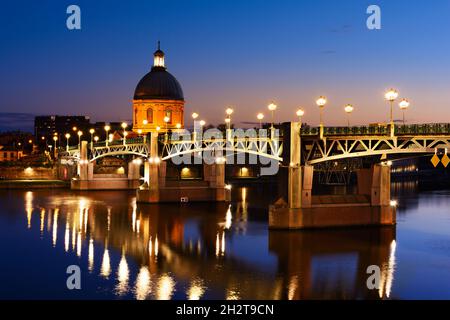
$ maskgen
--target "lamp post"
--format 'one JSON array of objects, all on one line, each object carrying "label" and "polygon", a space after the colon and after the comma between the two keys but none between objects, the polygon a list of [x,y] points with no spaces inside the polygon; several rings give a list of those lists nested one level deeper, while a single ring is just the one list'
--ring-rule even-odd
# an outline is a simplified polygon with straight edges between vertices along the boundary
[{"label": "lamp post", "polygon": [[99,140],[99,137],[97,136],[96,137],[95,135],[94,140],[96,144]]},{"label": "lamp post", "polygon": [[177,129],[181,129],[181,123],[177,123],[176,126]]},{"label": "lamp post", "polygon": [[320,138],[323,139],[324,132],[323,115],[323,110],[327,102],[327,100],[325,96],[320,96],[316,101],[317,106],[319,106],[320,110]]},{"label": "lamp post", "polygon": [[395,100],[396,100],[398,96],[398,92],[394,89],[391,88],[385,95],[385,99],[390,103],[390,134],[392,138],[394,135],[394,130],[393,111],[393,104]]},{"label": "lamp post", "polygon": [[228,121],[225,122],[228,124],[228,129],[231,129],[231,115],[233,114],[234,110],[231,108],[227,108],[226,111]]},{"label": "lamp post", "polygon": [[53,137],[54,143],[54,156],[56,159],[57,153],[57,143],[58,137],[56,136]]},{"label": "lamp post", "polygon": [[230,107],[226,109],[226,114],[227,116],[225,120],[226,126],[227,124],[226,136],[228,140],[231,139],[231,115],[233,114],[234,110]]},{"label": "lamp post", "polygon": [[261,130],[262,128],[262,120],[264,119],[264,115],[263,113],[259,113],[257,114],[257,118],[259,121],[259,126]]},{"label": "lamp post", "polygon": [[351,104],[347,104],[344,108],[345,113],[346,111],[347,117],[347,126],[350,127],[350,114],[353,112],[354,108]]},{"label": "lamp post", "polygon": [[300,108],[300,110],[299,108],[296,112],[296,115],[299,117],[300,129],[302,125],[302,117],[303,117],[305,112],[304,111],[304,110]]},{"label": "lamp post", "polygon": [[199,114],[195,112],[193,112],[192,115],[192,117],[194,121],[195,123],[195,121],[199,116]]},{"label": "lamp post", "polygon": [[83,134],[83,133],[81,130],[77,132],[79,142],[78,146],[81,151],[81,137]]},{"label": "lamp post", "polygon": [[123,145],[126,145],[126,141],[127,131],[126,133],[127,124],[126,122],[122,122],[121,126],[123,130]]},{"label": "lamp post", "polygon": [[68,153],[69,149],[69,144],[70,134],[68,133],[65,134],[66,142],[66,150]]},{"label": "lamp post", "polygon": [[170,120],[171,119],[167,116],[165,116],[163,120],[164,120],[165,124],[165,142],[169,141],[168,140],[168,124]]},{"label": "lamp post", "polygon": [[272,118],[272,122],[271,127],[273,130],[274,126],[274,113],[277,108],[277,105],[273,102],[268,105],[269,112],[270,110],[271,112]]},{"label": "lamp post", "polygon": [[196,120],[199,116],[199,114],[195,112],[193,112],[191,116],[192,116],[194,122],[193,133],[193,139],[195,142],[197,134],[195,130],[195,122]]},{"label": "lamp post", "polygon": [[402,110],[403,116],[403,125],[405,125],[405,112],[408,108],[410,104],[408,100],[406,99],[402,99],[400,103],[399,104],[400,109]]},{"label": "lamp post", "polygon": [[95,132],[95,131],[92,127],[89,131],[89,132],[91,136],[91,142],[90,140],[91,147],[91,151],[93,148],[93,135]]},{"label": "lamp post", "polygon": [[105,140],[106,146],[107,147],[108,147],[109,139],[109,132],[111,128],[109,125],[105,125],[104,129],[106,132]]}]

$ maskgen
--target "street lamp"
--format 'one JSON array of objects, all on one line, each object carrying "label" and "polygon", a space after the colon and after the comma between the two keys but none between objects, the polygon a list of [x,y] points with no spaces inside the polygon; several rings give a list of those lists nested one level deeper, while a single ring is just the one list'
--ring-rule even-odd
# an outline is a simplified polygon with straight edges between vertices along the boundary
[{"label": "street lamp", "polygon": [[78,130],[76,126],[75,126],[71,129],[75,132]]},{"label": "street lamp", "polygon": [[262,121],[264,118],[264,114],[262,113],[258,113],[257,116],[258,121],[259,119],[260,129],[262,128]]},{"label": "street lamp", "polygon": [[269,112],[270,111],[271,111],[272,117],[272,123],[271,127],[273,130],[274,126],[274,112],[277,108],[277,105],[273,102],[268,105]]},{"label": "street lamp", "polygon": [[165,116],[163,120],[164,120],[165,124],[165,142],[167,142],[168,136],[168,124],[170,120],[171,119],[167,116]]},{"label": "street lamp", "polygon": [[83,133],[81,130],[77,132],[77,133],[79,140],[79,149],[81,149],[81,137],[83,134]]},{"label": "street lamp", "polygon": [[180,129],[181,128],[181,124],[179,123],[177,123],[176,126],[177,129]]},{"label": "street lamp", "polygon": [[317,106],[319,106],[320,110],[320,137],[322,140],[323,136],[324,129],[323,120],[323,110],[327,102],[327,100],[325,96],[320,96],[316,101]]},{"label": "street lamp", "polygon": [[54,156],[56,159],[57,149],[57,143],[58,137],[56,136],[53,137],[54,143]]},{"label": "street lamp", "polygon": [[353,112],[354,108],[351,104],[347,104],[344,108],[345,111],[347,115],[347,126],[350,127],[350,114]]},{"label": "street lamp", "polygon": [[105,140],[106,146],[107,148],[108,146],[109,135],[108,132],[110,131],[111,127],[109,125],[105,125],[104,129],[106,132]]},{"label": "street lamp", "polygon": [[193,121],[194,119],[194,124],[193,137],[192,137],[195,142],[197,135],[197,134],[195,130],[195,122],[196,120],[199,116],[199,114],[195,112],[193,112],[192,115]]},{"label": "street lamp", "polygon": [[123,130],[123,145],[127,144],[126,143],[126,141],[127,131],[126,133],[127,124],[126,122],[122,122],[121,126]]},{"label": "street lamp", "polygon": [[168,124],[170,120],[170,117],[166,116],[165,116],[163,120],[164,120],[166,127],[166,133],[168,130]]},{"label": "street lamp", "polygon": [[91,136],[91,142],[90,140],[91,144],[90,142],[91,146],[91,149],[93,149],[93,135],[95,132],[95,131],[92,127],[89,131],[89,132]]},{"label": "street lamp", "polygon": [[69,151],[69,144],[70,134],[68,133],[65,134],[66,142],[66,151]]},{"label": "street lamp", "polygon": [[97,136],[96,137],[95,135],[94,140],[96,143],[99,141],[99,137]]},{"label": "street lamp", "polygon": [[226,119],[225,121],[228,125],[228,129],[231,129],[231,115],[233,114],[234,110],[231,108],[227,108],[226,111],[228,122]]},{"label": "street lamp", "polygon": [[305,113],[303,109],[298,109],[296,112],[296,114],[299,118],[300,126],[302,123],[302,118],[304,114]]},{"label": "street lamp", "polygon": [[400,109],[402,110],[403,116],[403,125],[405,125],[405,112],[408,108],[410,104],[408,100],[406,99],[402,99],[400,103],[399,104]]},{"label": "street lamp", "polygon": [[398,96],[398,92],[394,89],[392,88],[387,92],[385,94],[385,98],[390,104],[390,129],[391,137],[395,136],[394,135],[394,130],[393,111],[393,104],[395,100],[396,100]]}]

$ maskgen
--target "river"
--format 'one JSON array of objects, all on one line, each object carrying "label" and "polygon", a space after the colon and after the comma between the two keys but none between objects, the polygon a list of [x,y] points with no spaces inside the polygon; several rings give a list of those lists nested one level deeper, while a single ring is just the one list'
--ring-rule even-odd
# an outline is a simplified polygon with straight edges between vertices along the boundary
[{"label": "river", "polygon": [[[267,206],[276,199],[273,186],[233,187],[233,201],[230,205],[222,203],[201,203],[146,205],[136,204],[133,192],[114,191],[78,192],[67,190],[0,190],[0,299],[450,299],[450,190],[421,191],[417,182],[393,184],[394,197],[399,201],[396,227],[343,229],[315,231],[269,231]],[[81,290],[68,290],[66,284],[68,265],[78,265],[81,271]],[[369,290],[366,286],[368,265],[379,266],[381,273],[380,288]]]}]

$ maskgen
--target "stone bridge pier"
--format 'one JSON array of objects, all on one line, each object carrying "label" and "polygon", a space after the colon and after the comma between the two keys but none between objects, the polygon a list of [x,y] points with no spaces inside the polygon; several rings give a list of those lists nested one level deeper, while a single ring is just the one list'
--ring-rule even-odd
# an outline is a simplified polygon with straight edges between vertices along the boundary
[{"label": "stone bridge pier", "polygon": [[269,207],[269,227],[273,229],[301,229],[335,227],[395,225],[396,221],[396,207],[391,205],[390,192],[390,166],[375,164],[369,169],[362,169],[357,172],[358,190],[356,194],[344,195],[313,195],[313,187],[314,169],[312,165],[301,165],[301,150],[300,123],[291,123],[289,130],[290,155],[283,157],[290,160],[288,167],[288,197],[288,202],[280,201]]},{"label": "stone bridge pier", "polygon": [[108,174],[94,174],[94,163],[88,160],[88,141],[82,141],[81,144],[80,155],[80,159],[77,166],[77,176],[71,180],[71,189],[76,190],[135,190],[140,184],[140,170],[141,162],[132,160],[128,164],[127,174],[114,173]]},{"label": "stone bridge pier", "polygon": [[166,179],[167,169],[167,162],[159,160],[158,145],[158,136],[156,132],[152,132],[150,139],[150,156],[144,165],[144,183],[137,189],[137,202],[142,203],[154,203],[167,202],[226,201],[230,201],[230,191],[225,184],[225,163],[203,164],[203,181],[169,181]]}]

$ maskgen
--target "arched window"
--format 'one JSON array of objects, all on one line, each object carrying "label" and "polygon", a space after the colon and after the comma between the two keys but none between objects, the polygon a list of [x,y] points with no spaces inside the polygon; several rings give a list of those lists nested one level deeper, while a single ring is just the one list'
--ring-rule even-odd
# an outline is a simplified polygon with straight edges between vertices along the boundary
[{"label": "arched window", "polygon": [[153,110],[152,108],[148,108],[147,111],[147,119],[148,123],[153,123]]},{"label": "arched window", "polygon": [[136,125],[138,121],[137,117],[138,111],[136,107],[134,110],[134,124]]}]

